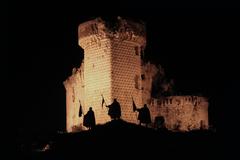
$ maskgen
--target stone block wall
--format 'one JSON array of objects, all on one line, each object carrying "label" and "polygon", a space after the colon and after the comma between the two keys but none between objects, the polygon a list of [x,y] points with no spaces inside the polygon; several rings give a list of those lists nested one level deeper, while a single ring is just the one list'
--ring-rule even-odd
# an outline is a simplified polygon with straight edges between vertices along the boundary
[{"label": "stone block wall", "polygon": [[95,114],[97,124],[101,124],[110,120],[107,109],[105,105],[102,107],[102,94],[107,105],[111,104],[114,98],[117,98],[121,106],[123,119],[130,122],[136,122],[136,118],[133,118],[132,103],[132,96],[138,105],[142,105],[142,86],[140,76],[141,78],[141,50],[145,45],[145,39],[143,29],[144,27],[135,23],[121,19],[120,18],[118,24],[119,28],[115,30],[107,27],[106,23],[100,19],[96,19],[79,25],[79,44],[84,50],[84,102],[85,108],[93,107]]},{"label": "stone block wall", "polygon": [[107,105],[111,104],[114,98],[118,100],[121,106],[122,114],[122,119],[129,122],[138,123],[137,114],[133,112],[132,103],[132,97],[139,108],[147,103],[151,113],[152,123],[158,115],[165,118],[166,127],[171,130],[176,130],[185,131],[202,128],[208,128],[208,103],[207,98],[195,96],[177,96],[163,97],[155,100],[151,97],[153,78],[158,72],[158,68],[154,65],[150,63],[143,64],[141,60],[141,52],[144,48],[146,43],[145,30],[144,26],[130,21],[119,18],[117,27],[109,28],[106,22],[100,19],[97,19],[80,24],[78,29],[79,39],[78,43],[84,50],[84,60],[80,68],[74,69],[72,74],[64,83],[66,90],[66,127],[68,132],[72,132],[87,129],[82,126],[83,118],[78,116],[80,104],[82,105],[84,115],[91,106],[95,114],[97,124],[103,124],[110,120],[107,109],[104,104],[102,108],[102,94]]},{"label": "stone block wall", "polygon": [[[85,89],[85,106],[88,107],[92,107],[95,114],[96,119],[96,123],[100,124],[110,120],[108,115],[107,114],[107,110],[106,106],[102,107],[102,94],[106,102],[110,102],[112,98],[112,91],[111,89],[112,85],[111,74],[112,70],[111,61],[112,58],[111,53],[110,40],[108,39],[102,39],[95,43],[91,44],[91,47],[83,46],[84,50],[84,67]],[[101,46],[98,45],[101,44]]]},{"label": "stone block wall", "polygon": [[122,114],[122,119],[123,119],[129,122],[136,122],[137,121],[135,113],[133,112],[132,103],[132,97],[137,105],[142,106],[142,95],[141,72],[141,64],[140,49],[140,45],[136,43],[129,41],[122,41],[118,39],[117,39],[113,41],[112,42],[112,60],[111,64],[112,68],[112,93],[113,97],[117,99],[122,107],[121,106]]},{"label": "stone block wall", "polygon": [[152,102],[150,106],[150,110],[152,119],[153,120],[158,116],[162,116],[165,118],[165,122],[166,126],[169,130],[175,130],[186,131],[203,128],[203,129],[207,129],[208,127],[208,102],[206,98],[205,97],[193,96],[169,96],[171,97],[166,97],[159,99],[152,99]]},{"label": "stone block wall", "polygon": [[85,104],[85,97],[84,92],[85,94],[84,87],[84,71],[83,64],[81,64],[81,67],[77,69],[75,67],[72,74],[68,79],[64,81],[64,85],[66,90],[66,127],[68,132],[73,132],[74,130],[78,130],[84,126],[81,125],[83,121],[83,118],[79,116],[80,103],[81,103],[83,112],[86,113],[87,109],[84,104]]}]

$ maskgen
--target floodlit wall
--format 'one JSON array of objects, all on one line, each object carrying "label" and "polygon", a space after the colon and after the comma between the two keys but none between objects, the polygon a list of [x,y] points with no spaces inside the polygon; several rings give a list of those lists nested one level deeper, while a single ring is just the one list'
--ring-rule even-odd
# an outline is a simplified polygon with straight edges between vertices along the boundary
[{"label": "floodlit wall", "polygon": [[[103,124],[110,120],[107,109],[105,105],[110,105],[115,97],[121,105],[122,117],[123,120],[134,123],[138,123],[137,117],[137,113],[133,112],[132,103],[132,97],[138,108],[147,103],[149,107],[153,124],[156,116],[164,116],[166,127],[171,130],[185,131],[203,128],[208,129],[208,103],[207,98],[195,96],[172,96],[155,99],[151,97],[152,87],[154,77],[158,72],[158,68],[149,62],[144,64],[141,59],[142,53],[145,47],[146,41],[145,29],[144,25],[127,20],[119,18],[114,25],[110,25],[101,19],[98,18],[93,20],[80,24],[78,29],[79,44],[84,50],[84,60],[78,69],[74,68],[72,74],[64,83],[66,90],[66,126],[67,132],[73,132],[86,129],[83,125],[83,116],[79,118],[79,109],[81,103],[84,115],[88,111],[89,107],[93,108],[97,124]],[[102,107],[102,95],[106,102]]]}]

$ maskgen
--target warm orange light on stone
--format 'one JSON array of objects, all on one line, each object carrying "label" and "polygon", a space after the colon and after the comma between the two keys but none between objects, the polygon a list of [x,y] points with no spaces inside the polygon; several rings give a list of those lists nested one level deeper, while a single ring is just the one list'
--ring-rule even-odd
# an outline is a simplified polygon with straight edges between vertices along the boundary
[{"label": "warm orange light on stone", "polygon": [[[89,107],[92,107],[95,114],[97,124],[102,124],[110,120],[105,105],[102,109],[102,94],[107,104],[112,103],[113,99],[117,98],[121,106],[122,114],[122,119],[130,122],[137,123],[137,115],[132,110],[132,96],[137,106],[142,106],[146,103],[149,107],[153,121],[156,116],[164,116],[166,121],[166,127],[173,130],[177,123],[181,123],[179,130],[186,130],[199,128],[201,122],[208,128],[208,117],[207,113],[208,103],[206,99],[199,97],[183,96],[174,96],[163,99],[154,99],[151,97],[152,83],[153,76],[157,73],[157,68],[150,63],[142,64],[141,59],[141,50],[144,49],[146,42],[144,25],[125,20],[120,18],[119,21],[119,29],[114,31],[107,27],[105,22],[100,19],[89,21],[79,25],[79,44],[84,50],[84,60],[78,69],[74,68],[72,74],[64,83],[66,90],[66,126],[68,132],[72,132],[85,129],[82,125],[83,121],[83,117],[78,117],[80,102],[83,108],[84,115],[87,112]],[[145,79],[141,79],[141,74],[145,74]]]}]

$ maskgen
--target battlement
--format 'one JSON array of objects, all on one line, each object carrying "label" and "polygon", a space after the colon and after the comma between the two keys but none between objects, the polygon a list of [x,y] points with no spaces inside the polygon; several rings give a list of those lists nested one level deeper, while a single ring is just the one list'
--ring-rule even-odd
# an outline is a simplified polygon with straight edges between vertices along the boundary
[{"label": "battlement", "polygon": [[79,45],[84,49],[95,44],[102,45],[98,43],[103,39],[116,39],[122,41],[130,41],[138,44],[142,47],[144,48],[146,44],[146,33],[144,24],[134,22],[130,20],[123,19],[119,16],[116,21],[117,22],[111,23],[100,18],[97,18],[93,20],[88,21],[79,25],[78,30]]},{"label": "battlement", "polygon": [[[144,24],[134,22],[130,20],[119,17],[114,20],[110,21],[99,18],[80,24],[78,28],[78,43],[84,50],[84,61],[79,68],[74,68],[71,75],[64,83],[66,91],[66,123],[68,132],[86,129],[83,125],[83,116],[78,115],[81,107],[84,115],[91,106],[95,114],[96,124],[103,124],[109,121],[108,110],[104,105],[108,105],[112,103],[113,99],[117,99],[121,106],[121,118],[127,122],[138,123],[137,113],[133,112],[132,103],[132,96],[137,107],[143,106],[143,104],[148,104],[153,124],[151,125],[156,125],[155,120],[160,116],[164,117],[166,127],[171,130],[185,131],[202,128],[208,128],[208,102],[207,98],[198,96],[176,96],[162,97],[157,99],[153,98],[163,94],[152,95],[153,91],[157,91],[157,94],[161,90],[166,91],[169,85],[162,82],[160,78],[164,78],[164,70],[160,67],[150,63],[144,64],[141,58],[146,44],[146,32]],[[103,96],[105,103],[103,105]]]},{"label": "battlement", "polygon": [[151,104],[152,106],[156,106],[173,105],[179,105],[192,104],[193,106],[200,105],[202,104],[200,103],[207,103],[208,101],[206,97],[194,96],[189,95],[187,96],[172,96],[164,97],[157,99],[152,99]]},{"label": "battlement", "polygon": [[172,130],[183,131],[187,131],[195,129],[207,129],[209,125],[208,124],[208,101],[206,97],[194,96],[170,96],[168,97],[164,97],[157,99],[152,99],[150,106],[150,109],[153,121],[155,117],[157,117],[161,116],[165,118],[165,124],[168,129]]}]

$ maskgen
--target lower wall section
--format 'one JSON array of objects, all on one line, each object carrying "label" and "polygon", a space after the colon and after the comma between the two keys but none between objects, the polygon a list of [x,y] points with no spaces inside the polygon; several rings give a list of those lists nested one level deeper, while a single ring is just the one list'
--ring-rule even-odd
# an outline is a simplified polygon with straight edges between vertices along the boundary
[{"label": "lower wall section", "polygon": [[167,97],[160,99],[153,99],[150,105],[150,109],[152,120],[154,121],[156,116],[163,116],[165,121],[165,125],[167,129],[172,130],[183,131],[187,131],[197,129],[207,129],[208,127],[208,103],[207,99],[203,97],[193,96],[170,96],[172,97]]},{"label": "lower wall section", "polygon": [[[134,92],[127,94],[118,89],[115,93],[115,97],[113,97],[110,93],[111,88],[103,88],[102,91],[95,95],[98,96],[92,96],[87,99],[85,94],[84,83],[81,79],[82,76],[80,70],[79,70],[66,81],[65,80],[66,96],[66,124],[67,132],[74,132],[87,129],[83,125],[83,115],[80,118],[79,115],[80,102],[81,102],[83,113],[86,114],[89,108],[89,107],[93,107],[93,111],[95,112],[96,124],[103,124],[111,120],[108,115],[108,111],[104,104],[102,108],[102,99],[101,94],[103,94],[105,101],[108,105],[112,102],[113,98],[114,98],[117,98],[120,103],[122,110],[122,119],[129,122],[134,123],[138,123],[137,116],[138,113],[132,111],[132,99],[129,95],[133,95],[135,101],[137,106],[141,108],[141,94],[134,93]],[[197,129],[208,129],[208,101],[206,98],[197,96],[170,96],[168,97],[164,97],[157,99],[150,99],[149,103],[147,103],[151,114],[152,122],[152,126],[154,128],[155,118],[160,116],[164,117],[165,123],[166,128],[170,130],[181,131],[187,131]]]}]

